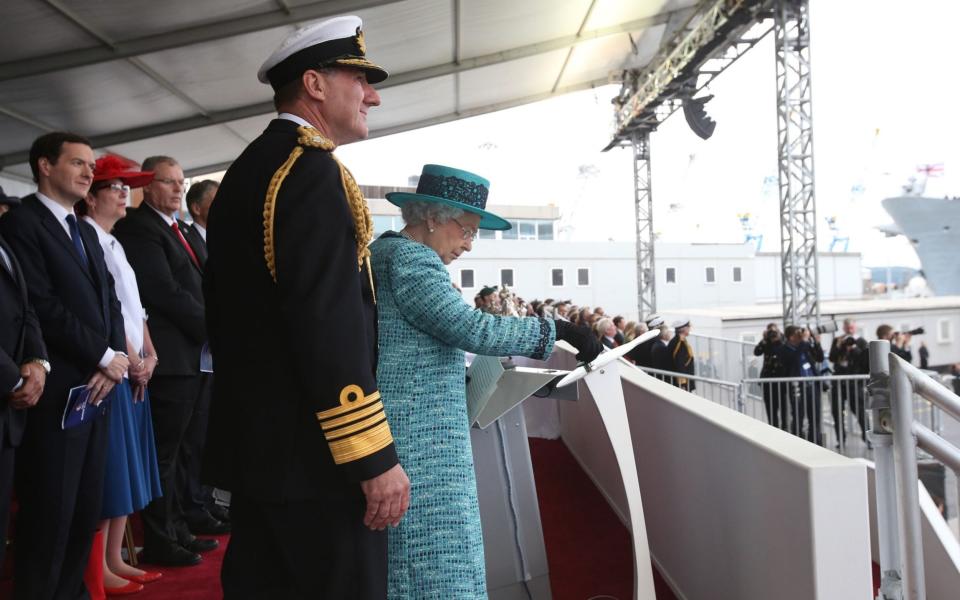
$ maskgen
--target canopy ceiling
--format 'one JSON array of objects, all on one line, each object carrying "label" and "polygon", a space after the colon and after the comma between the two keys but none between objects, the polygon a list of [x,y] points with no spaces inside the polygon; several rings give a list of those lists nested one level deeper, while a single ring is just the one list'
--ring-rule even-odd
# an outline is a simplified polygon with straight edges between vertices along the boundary
[{"label": "canopy ceiling", "polygon": [[642,67],[654,56],[664,38],[688,16],[696,0],[192,0],[101,2],[58,0],[3,0],[0,10],[0,161],[5,176],[28,179],[27,152],[33,139],[46,131],[65,129],[91,137],[99,152],[108,150],[138,161],[153,153],[175,156],[190,175],[224,169],[263,128],[273,113],[270,88],[257,82],[256,70],[283,38],[302,24],[338,14],[357,14],[363,18],[368,56],[388,69],[391,77],[378,86],[383,104],[370,113],[371,138],[541,100],[550,96],[616,81],[623,69]]}]

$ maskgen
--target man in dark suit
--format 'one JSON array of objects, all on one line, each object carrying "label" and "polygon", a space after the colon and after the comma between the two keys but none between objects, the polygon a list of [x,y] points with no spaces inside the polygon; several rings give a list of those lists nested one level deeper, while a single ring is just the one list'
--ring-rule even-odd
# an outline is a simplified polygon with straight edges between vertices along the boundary
[{"label": "man in dark suit", "polygon": [[[143,188],[144,201],[115,225],[114,234],[120,242],[136,275],[142,301],[150,317],[150,331],[159,359],[149,390],[163,497],[153,500],[141,514],[144,527],[144,560],[149,563],[172,566],[194,566],[202,560],[199,553],[215,549],[218,544],[216,540],[195,538],[182,515],[181,500],[185,494],[179,474],[185,462],[181,454],[194,443],[199,430],[197,419],[201,418],[204,379],[200,371],[201,352],[206,336],[202,288],[202,267],[198,256],[186,240],[175,216],[180,209],[184,188],[184,176],[180,166],[172,157],[156,156],[145,159],[141,168],[154,172],[154,180]],[[210,532],[224,525],[210,517]]]},{"label": "man in dark suit", "polygon": [[30,149],[30,163],[39,191],[23,199],[21,208],[0,219],[0,231],[19,260],[31,303],[37,315],[52,366],[40,400],[30,412],[16,460],[16,482],[19,508],[14,584],[15,599],[87,598],[83,577],[100,513],[108,433],[109,404],[103,405],[104,415],[65,431],[61,422],[69,389],[85,385],[91,390],[90,404],[99,405],[128,369],[123,321],[114,288],[95,229],[72,213],[73,205],[85,196],[92,182],[94,164],[93,151],[85,137],[55,131],[38,138]]},{"label": "man in dark suit", "polygon": [[50,367],[38,320],[28,300],[28,292],[21,268],[12,250],[0,235],[0,564],[3,564],[9,509],[13,483],[15,449],[22,439],[28,409],[37,403],[43,391],[47,373]]},{"label": "man in dark suit", "polygon": [[397,459],[375,379],[377,338],[374,292],[366,247],[372,233],[370,218],[357,183],[331,153],[335,147],[367,136],[366,112],[380,101],[371,85],[387,74],[366,60],[360,18],[341,17],[313,25],[292,35],[261,68],[260,80],[273,86],[279,115],[228,169],[210,213],[209,257],[203,283],[216,374],[204,466],[211,483],[232,492],[230,514],[233,531],[221,574],[225,598],[319,598],[384,599],[386,595],[386,527],[399,522],[409,499],[409,482]]},{"label": "man in dark suit", "polygon": [[186,197],[187,208],[193,221],[191,228],[202,241],[205,249],[209,210],[214,200],[220,184],[213,180],[204,180],[191,185]]},{"label": "man in dark suit", "polygon": [[[200,484],[201,456],[205,441],[213,379],[213,372],[201,372],[202,389],[195,418],[185,436],[177,485],[184,492],[180,499],[180,508],[192,533],[219,534],[229,530],[229,513],[214,501],[211,487]],[[179,220],[180,229],[203,269],[207,260],[206,229],[208,212],[220,184],[212,180],[204,180],[192,184],[186,194],[187,209],[193,219],[192,224]]]}]

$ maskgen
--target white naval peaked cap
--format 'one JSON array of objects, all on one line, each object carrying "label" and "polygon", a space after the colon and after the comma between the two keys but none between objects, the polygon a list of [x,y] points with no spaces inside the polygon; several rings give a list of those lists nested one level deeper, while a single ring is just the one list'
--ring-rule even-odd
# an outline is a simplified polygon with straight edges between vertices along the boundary
[{"label": "white naval peaked cap", "polygon": [[386,79],[387,73],[385,69],[367,60],[365,54],[366,50],[362,28],[362,20],[356,16],[340,16],[302,27],[287,37],[263,64],[256,75],[261,83],[269,83],[275,90],[300,77],[306,70],[336,65],[366,70],[369,83],[377,83]]},{"label": "white naval peaked cap", "polygon": [[672,328],[677,329],[689,326],[691,321],[688,319],[680,319],[672,322]]},{"label": "white naval peaked cap", "polygon": [[664,323],[664,319],[660,316],[655,314],[650,316],[650,318],[645,322],[649,329],[653,329],[662,326]]}]

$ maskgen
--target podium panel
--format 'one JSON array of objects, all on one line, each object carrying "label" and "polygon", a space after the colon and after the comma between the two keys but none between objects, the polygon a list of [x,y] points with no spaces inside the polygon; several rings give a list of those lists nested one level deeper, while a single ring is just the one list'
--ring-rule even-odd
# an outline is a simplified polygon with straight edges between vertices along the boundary
[{"label": "podium panel", "polygon": [[548,570],[539,510],[522,407],[516,406],[484,429],[472,428],[471,435],[485,552],[487,587],[490,600],[548,600],[552,597],[549,583]]}]

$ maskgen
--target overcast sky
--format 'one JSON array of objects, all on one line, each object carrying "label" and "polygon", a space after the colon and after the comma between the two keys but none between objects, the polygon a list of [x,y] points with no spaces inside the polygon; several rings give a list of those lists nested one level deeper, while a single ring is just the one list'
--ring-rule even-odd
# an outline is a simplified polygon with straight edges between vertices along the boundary
[{"label": "overcast sky", "polygon": [[[811,0],[815,167],[820,246],[825,249],[833,237],[825,218],[835,216],[841,236],[850,236],[850,251],[863,252],[865,265],[919,265],[906,240],[886,238],[874,228],[890,222],[879,201],[895,193],[920,164],[943,163],[944,176],[930,180],[927,190],[931,195],[960,194],[956,169],[960,169],[960,125],[956,117],[957,52],[953,29],[960,20],[960,3],[943,0],[915,0],[908,6],[894,0]],[[436,162],[474,171],[492,180],[491,204],[554,204],[560,207],[567,236],[579,240],[634,240],[632,158],[626,149],[601,153],[612,132],[611,86],[443,125],[367,141],[342,148],[337,153],[364,184],[405,185],[424,163]],[[680,112],[669,118],[651,138],[655,229],[664,241],[739,242],[743,239],[738,213],[751,213],[756,231],[764,234],[763,250],[779,250],[778,225],[775,61],[772,34],[714,82],[707,111],[718,123],[714,136],[704,142],[690,132]]]}]

